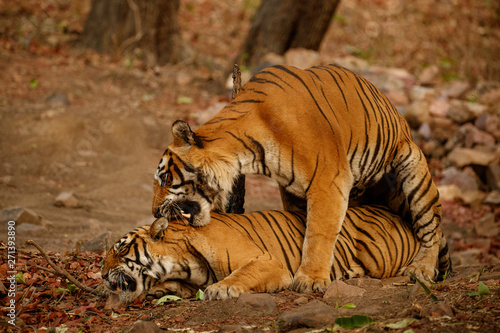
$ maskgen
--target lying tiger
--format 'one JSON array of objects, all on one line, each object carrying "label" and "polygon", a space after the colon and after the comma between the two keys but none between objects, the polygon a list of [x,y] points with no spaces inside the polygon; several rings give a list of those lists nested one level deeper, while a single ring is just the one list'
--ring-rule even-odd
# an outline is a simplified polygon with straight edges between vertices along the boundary
[{"label": "lying tiger", "polygon": [[[305,213],[278,211],[266,211],[240,215],[212,213],[210,224],[204,227],[193,227],[181,219],[168,222],[165,218],[159,218],[150,226],[140,227],[125,235],[110,249],[104,262],[103,277],[106,286],[118,296],[121,306],[126,305],[142,295],[159,297],[166,293],[189,297],[197,290],[206,288],[207,299],[224,299],[248,292],[272,292],[290,288],[293,282],[293,274],[300,264],[305,228]],[[331,279],[349,278],[365,276],[380,278],[400,275],[400,270],[413,260],[421,245],[412,231],[400,218],[381,206],[365,206],[348,209],[334,254],[334,262],[330,276]],[[446,241],[442,236],[440,246],[439,261],[434,272],[440,276],[451,269]]]},{"label": "lying tiger", "polygon": [[439,251],[441,233],[437,232],[441,219],[441,209],[439,194],[430,174],[425,157],[417,145],[413,142],[408,124],[399,112],[379,90],[361,76],[338,66],[320,66],[303,70],[289,66],[278,66],[265,68],[243,86],[236,98],[206,123],[193,132],[186,122],[177,121],[172,125],[173,141],[163,154],[154,177],[154,194],[152,210],[156,217],[169,217],[183,210],[193,226],[203,226],[209,223],[211,210],[227,212],[235,182],[243,174],[261,174],[275,179],[280,186],[284,210],[290,211],[301,210],[307,204],[307,228],[303,245],[301,264],[294,273],[294,290],[301,292],[324,291],[330,283],[329,275],[338,236],[350,201],[382,181],[390,190],[389,198],[381,203],[389,207],[410,224],[422,245],[413,260],[404,270],[405,275],[412,273],[422,279],[432,279]]}]

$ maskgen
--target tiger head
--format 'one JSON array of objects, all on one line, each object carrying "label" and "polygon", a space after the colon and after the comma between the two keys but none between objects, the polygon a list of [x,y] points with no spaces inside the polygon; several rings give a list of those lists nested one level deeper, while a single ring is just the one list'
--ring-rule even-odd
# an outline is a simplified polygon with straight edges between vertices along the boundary
[{"label": "tiger head", "polygon": [[106,287],[119,298],[120,306],[126,306],[147,292],[153,287],[168,281],[185,281],[188,285],[199,286],[203,287],[207,282],[214,282],[207,278],[207,271],[206,262],[188,249],[186,239],[189,235],[189,229],[182,225],[182,221],[175,223],[167,229],[168,221],[164,218],[159,218],[150,226],[143,226],[135,229],[120,239],[107,253],[102,272],[102,276]]},{"label": "tiger head", "polygon": [[182,218],[194,226],[203,226],[209,223],[211,210],[224,211],[229,201],[234,182],[239,172],[236,166],[237,162],[234,156],[206,147],[202,139],[194,133],[186,122],[178,120],[172,126],[173,142],[164,153],[154,176],[154,195],[152,209],[153,215],[158,218],[163,216],[169,218]]}]

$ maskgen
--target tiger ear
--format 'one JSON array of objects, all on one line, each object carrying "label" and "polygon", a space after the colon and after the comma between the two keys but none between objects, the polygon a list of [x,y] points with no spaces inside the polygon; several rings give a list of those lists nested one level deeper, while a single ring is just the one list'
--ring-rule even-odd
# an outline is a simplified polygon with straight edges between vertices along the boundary
[{"label": "tiger ear", "polygon": [[189,124],[182,120],[178,120],[173,123],[172,128],[172,132],[174,140],[174,145],[180,147],[184,147],[188,148],[194,145],[199,148],[203,148],[203,143],[190,128]]},{"label": "tiger ear", "polygon": [[149,234],[151,238],[155,241],[159,241],[162,237],[164,232],[164,230],[166,230],[168,226],[168,220],[164,217],[160,217],[154,221],[149,230]]}]

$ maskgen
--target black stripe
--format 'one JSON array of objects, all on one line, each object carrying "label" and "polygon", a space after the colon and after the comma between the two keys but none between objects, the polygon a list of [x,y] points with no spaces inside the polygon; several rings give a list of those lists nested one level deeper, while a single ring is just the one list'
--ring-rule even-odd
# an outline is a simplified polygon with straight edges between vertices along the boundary
[{"label": "black stripe", "polygon": [[309,88],[309,87],[303,80],[300,76],[285,67],[281,65],[278,65],[273,67],[281,70],[293,76],[301,82],[308,92],[310,96],[314,102],[316,106],[327,123],[328,124],[333,135],[335,134],[332,126],[322,109],[319,105],[316,99]]},{"label": "black stripe", "polygon": [[318,167],[319,153],[317,156],[316,163],[312,178],[311,179],[305,191],[306,195],[307,193],[308,192],[311,185],[315,177]]}]

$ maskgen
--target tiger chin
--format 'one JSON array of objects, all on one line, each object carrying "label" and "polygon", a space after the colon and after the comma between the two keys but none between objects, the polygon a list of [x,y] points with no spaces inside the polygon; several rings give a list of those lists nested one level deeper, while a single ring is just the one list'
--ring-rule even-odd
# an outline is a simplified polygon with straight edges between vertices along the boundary
[{"label": "tiger chin", "polygon": [[[102,273],[105,285],[112,293],[114,307],[126,306],[143,295],[148,299],[157,298],[167,294],[175,294],[184,298],[191,297],[199,289],[204,289],[207,299],[225,299],[249,292],[274,292],[292,288],[293,274],[300,265],[305,228],[305,212],[265,211],[240,215],[212,213],[211,221],[206,227],[193,227],[181,219],[158,218],[151,226],[139,227],[121,238],[108,252]],[[349,278],[366,276],[381,278],[400,275],[415,256],[421,245],[412,231],[400,218],[381,206],[363,206],[349,209],[339,237],[330,274],[331,279]],[[435,263],[435,274],[441,275],[451,271],[447,244],[443,236],[440,246],[439,261]],[[362,230],[357,226],[364,221]]]}]

